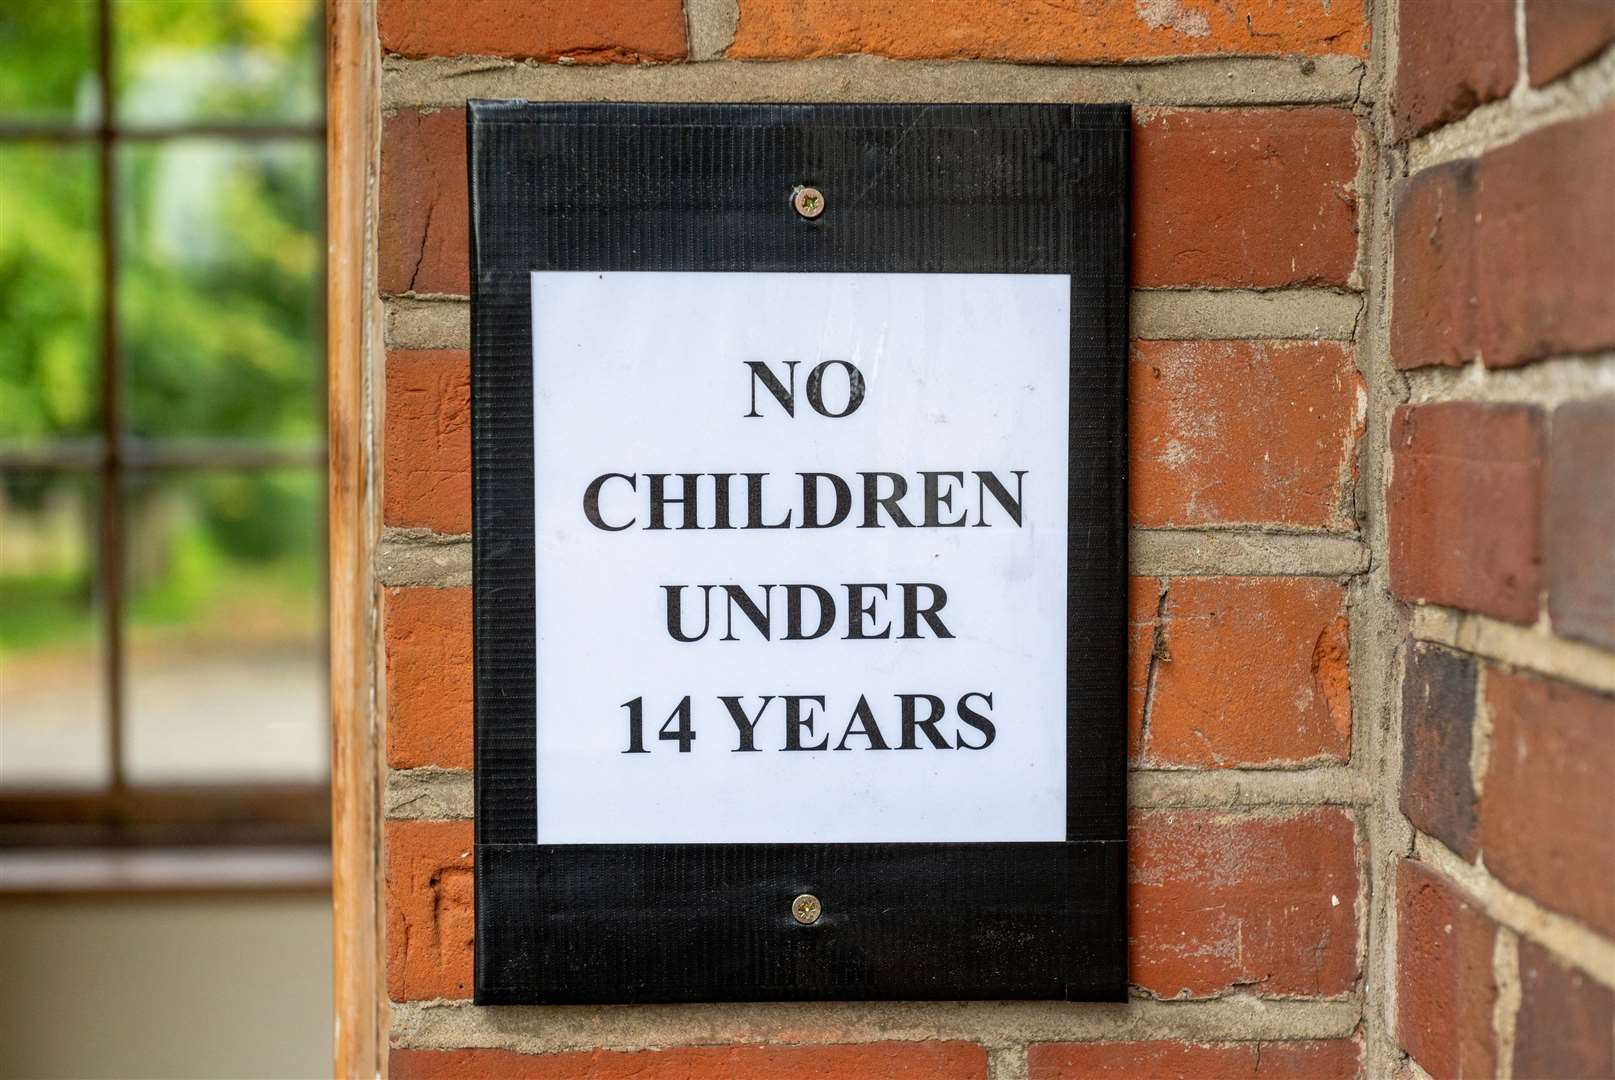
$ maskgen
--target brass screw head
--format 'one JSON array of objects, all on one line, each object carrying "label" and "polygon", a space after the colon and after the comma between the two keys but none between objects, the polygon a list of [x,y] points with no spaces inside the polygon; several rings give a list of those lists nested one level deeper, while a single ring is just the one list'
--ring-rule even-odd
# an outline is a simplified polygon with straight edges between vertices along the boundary
[{"label": "brass screw head", "polygon": [[822,905],[819,899],[811,894],[803,894],[796,897],[792,902],[791,909],[792,916],[799,924],[810,925],[818,921],[822,913]]},{"label": "brass screw head", "polygon": [[792,199],[792,204],[797,213],[803,217],[810,220],[816,218],[822,214],[824,209],[824,196],[816,187],[798,186],[793,190]]}]

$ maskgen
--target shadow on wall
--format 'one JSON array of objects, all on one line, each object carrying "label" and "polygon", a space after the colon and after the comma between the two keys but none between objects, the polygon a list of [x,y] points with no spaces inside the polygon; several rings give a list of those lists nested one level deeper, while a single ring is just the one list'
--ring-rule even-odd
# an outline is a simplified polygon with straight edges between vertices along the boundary
[{"label": "shadow on wall", "polygon": [[311,894],[285,897],[28,899],[0,904],[0,1077],[259,1077],[296,1078],[331,1075],[331,916],[328,896]]}]

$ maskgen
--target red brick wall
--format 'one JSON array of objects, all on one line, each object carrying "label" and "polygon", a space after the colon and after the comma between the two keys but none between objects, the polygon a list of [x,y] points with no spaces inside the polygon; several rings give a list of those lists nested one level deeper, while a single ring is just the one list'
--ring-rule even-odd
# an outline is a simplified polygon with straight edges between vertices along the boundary
[{"label": "red brick wall", "polygon": [[[1124,4],[855,0],[379,1],[383,126],[376,257],[386,333],[378,596],[385,656],[379,695],[387,765],[385,883],[392,1068],[400,1076],[1036,1077],[1166,1075],[1387,1076],[1409,1055],[1431,1074],[1596,1059],[1598,1046],[1563,1049],[1542,1028],[1568,1000],[1586,1031],[1608,1031],[1609,979],[1565,954],[1567,943],[1608,942],[1610,914],[1591,881],[1608,849],[1590,826],[1608,806],[1609,687],[1575,679],[1613,649],[1608,480],[1589,465],[1611,434],[1610,406],[1582,401],[1611,368],[1607,229],[1610,187],[1567,182],[1608,167],[1609,116],[1578,106],[1589,74],[1608,83],[1608,19],[1577,0],[1525,0],[1527,32],[1554,44],[1519,70],[1514,3],[1151,0]],[[1135,343],[1129,377],[1134,576],[1130,620],[1132,1003],[1004,1003],[481,1010],[469,1005],[471,926],[468,336],[464,100],[505,98],[1133,100],[1135,107]],[[1524,138],[1441,143],[1475,105],[1526,114]],[[1463,28],[1462,47],[1433,47],[1418,20]],[[1521,662],[1565,640],[1569,659]],[[1584,766],[1561,777],[1550,763],[1569,756]]]},{"label": "red brick wall", "polygon": [[1405,377],[1405,400],[1389,419],[1386,504],[1389,586],[1412,614],[1399,662],[1402,762],[1399,804],[1412,837],[1396,878],[1396,1039],[1412,1060],[1431,1076],[1615,1076],[1615,657],[1615,113],[1614,4],[1573,0],[1402,1],[1391,124],[1388,359]]}]

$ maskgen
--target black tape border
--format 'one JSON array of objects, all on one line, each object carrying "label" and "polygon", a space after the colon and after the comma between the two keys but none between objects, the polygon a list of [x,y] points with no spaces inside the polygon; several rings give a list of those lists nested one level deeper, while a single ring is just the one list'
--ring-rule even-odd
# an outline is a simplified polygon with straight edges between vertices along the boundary
[{"label": "black tape border", "polygon": [[[1126,391],[1130,110],[1124,105],[677,105],[471,102],[468,109],[471,228],[476,871],[475,1001],[480,1004],[856,999],[1055,998],[1116,1001],[1126,999],[1125,822]],[[1020,273],[1071,274],[1071,336],[1067,687],[1068,829],[1065,843],[973,844],[539,846],[536,841],[534,550],[530,271],[551,269]],[[811,223],[790,210],[789,189],[801,182],[825,189],[827,213]],[[806,890],[825,898],[826,916],[807,928],[789,918],[789,898]]]}]

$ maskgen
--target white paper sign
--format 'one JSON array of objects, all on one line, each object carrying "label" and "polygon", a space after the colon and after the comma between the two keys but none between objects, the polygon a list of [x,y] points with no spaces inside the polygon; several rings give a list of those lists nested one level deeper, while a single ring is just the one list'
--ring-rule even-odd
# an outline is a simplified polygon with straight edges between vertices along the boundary
[{"label": "white paper sign", "polygon": [[908,842],[1049,841],[1065,838],[1066,618],[1069,279],[1062,275],[779,274],[534,272],[533,279],[536,496],[537,840],[542,843]]}]

